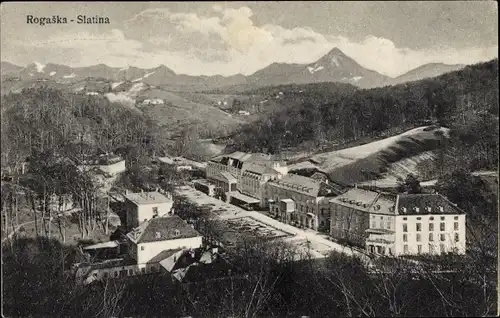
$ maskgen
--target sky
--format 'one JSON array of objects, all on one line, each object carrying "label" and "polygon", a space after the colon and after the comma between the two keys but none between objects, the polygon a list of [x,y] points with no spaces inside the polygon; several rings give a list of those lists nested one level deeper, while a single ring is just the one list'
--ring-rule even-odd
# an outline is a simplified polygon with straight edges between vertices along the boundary
[{"label": "sky", "polygon": [[[283,2],[264,2],[116,2],[86,2],[64,3],[36,2],[32,3],[12,2],[1,4],[1,60],[24,66],[33,62],[62,64],[75,67],[104,64],[114,67],[134,66],[148,69],[163,64],[179,74],[198,75],[226,75],[241,74],[248,75],[273,63],[312,63],[336,46],[364,67],[395,77],[426,63],[471,64],[498,58],[498,7],[496,1],[437,1],[363,2],[309,1]],[[75,20],[78,15],[109,17],[110,24],[79,24],[75,23],[42,25],[27,23],[27,15],[38,17],[50,17],[57,15]]]}]

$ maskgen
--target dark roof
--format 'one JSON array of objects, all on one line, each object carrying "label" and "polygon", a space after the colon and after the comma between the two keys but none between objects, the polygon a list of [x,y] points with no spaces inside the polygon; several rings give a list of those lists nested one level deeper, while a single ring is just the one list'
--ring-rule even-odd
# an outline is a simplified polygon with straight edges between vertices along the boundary
[{"label": "dark roof", "polygon": [[161,241],[202,236],[199,232],[194,229],[178,216],[174,215],[174,216],[154,218],[142,224],[139,228],[135,229],[143,233],[138,233],[137,243],[141,243]]},{"label": "dark roof", "polygon": [[152,258],[146,263],[157,263],[169,257],[182,250],[183,249],[172,249],[170,250],[165,250],[160,253]]},{"label": "dark roof", "polygon": [[183,278],[183,282],[198,282],[213,279],[225,277],[229,277],[229,272],[233,275],[238,272],[237,268],[231,264],[221,257],[217,257],[212,263],[208,264],[197,264],[194,266],[190,266],[187,272],[185,277]]},{"label": "dark roof", "polygon": [[398,205],[397,210],[399,214],[404,215],[427,214],[462,214],[466,213],[453,204],[443,196],[439,194],[400,194],[398,197]]}]

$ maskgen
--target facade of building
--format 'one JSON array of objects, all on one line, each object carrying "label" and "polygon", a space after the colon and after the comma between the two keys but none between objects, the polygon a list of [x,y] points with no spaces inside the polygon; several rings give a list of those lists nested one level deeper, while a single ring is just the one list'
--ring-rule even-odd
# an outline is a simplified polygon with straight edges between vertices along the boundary
[{"label": "facade of building", "polygon": [[268,167],[264,165],[253,163],[244,164],[241,176],[240,181],[237,186],[238,191],[243,194],[256,199],[260,202],[257,204],[261,207],[266,207],[265,196],[265,187],[266,183],[270,180],[275,180],[281,178],[283,174],[272,168]]},{"label": "facade of building", "polygon": [[126,194],[124,203],[126,212],[127,229],[130,230],[153,218],[170,215],[173,204],[173,200],[168,194],[164,194],[154,191],[152,192],[146,192]]},{"label": "facade of building", "polygon": [[330,235],[335,238],[340,240],[344,240],[352,244],[364,247],[366,239],[366,230],[370,228],[369,220],[370,218],[370,209],[375,203],[379,197],[379,193],[356,188],[348,191],[342,195],[329,201],[330,205],[331,218],[330,227]]},{"label": "facade of building", "polygon": [[306,227],[317,230],[322,226],[329,217],[325,213],[321,216],[321,208],[325,212],[324,198],[336,196],[340,193],[339,189],[327,183],[316,180],[306,177],[293,174],[289,174],[279,179],[267,181],[265,195],[265,206],[269,206],[269,211],[271,214],[284,222]]},{"label": "facade of building", "polygon": [[[216,157],[209,161],[206,167],[206,175],[208,180],[216,185],[220,192],[225,194],[229,197],[237,197],[244,201],[253,201],[245,203],[254,203],[257,198],[257,203],[262,201],[262,186],[257,187],[257,184],[261,184],[263,180],[267,180],[273,175],[285,175],[289,172],[286,164],[270,155],[258,153],[235,152],[230,154]],[[255,199],[247,200],[247,196]]]},{"label": "facade of building", "polygon": [[193,184],[195,188],[196,189],[212,197],[215,195],[215,184],[212,183],[205,179],[201,179],[197,180],[193,180]]},{"label": "facade of building", "polygon": [[464,254],[466,245],[465,228],[465,213],[450,202],[444,196],[437,194],[408,194],[392,195],[359,189],[353,189],[330,201],[332,217],[330,233],[332,237],[345,240],[356,245],[363,245],[369,252],[393,256],[406,255],[429,254],[438,255],[449,252]]},{"label": "facade of building", "polygon": [[395,228],[396,228],[394,249],[396,255],[428,253],[429,254],[441,254],[450,252],[458,254],[465,254],[466,250],[466,225],[465,212],[449,201],[443,196],[439,194],[407,194],[398,196],[396,206]]},{"label": "facade of building", "polygon": [[138,265],[150,263],[164,251],[183,249],[195,249],[202,246],[202,235],[189,225],[183,220],[177,216],[161,217],[152,219],[142,224],[128,233],[127,234],[129,249],[129,256],[136,261]]}]

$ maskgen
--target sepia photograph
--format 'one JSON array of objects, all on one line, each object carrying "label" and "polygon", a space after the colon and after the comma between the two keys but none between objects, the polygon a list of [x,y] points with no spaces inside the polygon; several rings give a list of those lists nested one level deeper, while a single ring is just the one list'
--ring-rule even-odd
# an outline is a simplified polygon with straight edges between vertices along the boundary
[{"label": "sepia photograph", "polygon": [[0,5],[1,103],[1,312],[3,317],[171,317],[180,318],[321,317],[496,317],[500,312],[498,283],[499,175],[498,3],[494,1],[373,1],[83,2],[4,2]]}]

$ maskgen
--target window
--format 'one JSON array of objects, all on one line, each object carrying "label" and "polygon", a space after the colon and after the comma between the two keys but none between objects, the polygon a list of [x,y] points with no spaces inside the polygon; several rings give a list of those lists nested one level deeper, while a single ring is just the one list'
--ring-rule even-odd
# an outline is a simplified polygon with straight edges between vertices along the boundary
[{"label": "window", "polygon": [[403,220],[407,220],[407,217],[403,217]]},{"label": "window", "polygon": [[145,274],[145,268],[141,268],[141,273],[144,274]]},{"label": "window", "polygon": [[440,218],[442,221],[446,219],[445,218],[444,216],[440,216],[442,217]]},{"label": "window", "polygon": [[433,244],[429,244],[429,252],[431,253],[435,253],[435,246]]},{"label": "window", "polygon": [[445,234],[440,234],[440,239],[441,241],[445,241]]},{"label": "window", "polygon": [[434,231],[434,223],[429,223],[429,231]]},{"label": "window", "polygon": [[153,213],[153,217],[157,217],[158,215],[158,207],[153,207],[152,209]]},{"label": "window", "polygon": [[416,230],[417,232],[421,231],[421,223],[416,223]]},{"label": "window", "polygon": [[417,245],[418,254],[421,254],[422,252],[422,245]]},{"label": "window", "polygon": [[141,246],[141,251],[144,251],[145,247],[143,246]]},{"label": "window", "polygon": [[442,222],[440,224],[440,231],[445,231],[445,224],[446,223]]},{"label": "window", "polygon": [[408,232],[407,228],[407,224],[405,222],[403,225],[403,232]]},{"label": "window", "polygon": [[459,223],[458,222],[454,222],[454,229],[456,232],[459,228]]},{"label": "window", "polygon": [[405,242],[409,241],[408,240],[407,234],[403,234],[403,241]]},{"label": "window", "polygon": [[455,242],[459,242],[459,235],[460,234],[456,233],[455,232],[454,237]]},{"label": "window", "polygon": [[434,220],[434,217],[432,216],[428,219],[430,220]]},{"label": "window", "polygon": [[386,228],[389,229],[390,229],[390,223],[388,220],[386,223]]},{"label": "window", "polygon": [[454,216],[454,220],[458,220],[458,216]]},{"label": "window", "polygon": [[416,219],[419,220],[421,220],[421,217],[417,217]]},{"label": "window", "polygon": [[433,233],[429,233],[429,241],[431,241],[432,243],[433,239]]},{"label": "window", "polygon": [[416,234],[416,241],[419,242],[421,241],[421,234]]},{"label": "window", "polygon": [[444,244],[440,244],[440,249],[441,253],[445,253],[446,252],[445,245]]},{"label": "window", "polygon": [[377,222],[373,221],[371,223],[371,228],[376,228],[376,223]]},{"label": "window", "polygon": [[408,245],[404,245],[403,247],[404,251],[404,253],[408,253]]}]

